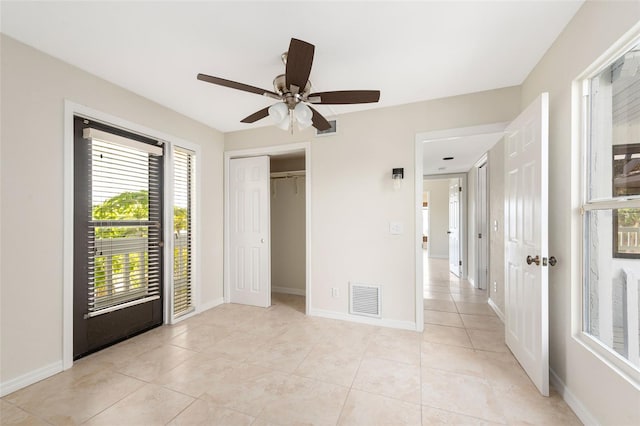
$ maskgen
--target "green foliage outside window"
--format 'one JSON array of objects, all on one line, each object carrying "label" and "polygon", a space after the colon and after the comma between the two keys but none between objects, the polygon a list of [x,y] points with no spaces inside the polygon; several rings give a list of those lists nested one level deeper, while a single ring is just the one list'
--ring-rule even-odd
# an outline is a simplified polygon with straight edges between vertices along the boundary
[{"label": "green foliage outside window", "polygon": [[617,209],[618,218],[618,222],[619,226],[626,227],[636,227],[640,226],[640,209],[632,208],[627,208],[623,209]]},{"label": "green foliage outside window", "polygon": [[[146,278],[148,266],[148,253],[131,251],[131,253],[110,255],[110,266],[107,257],[97,252],[95,256],[94,286],[97,298],[112,295],[114,289],[106,287],[109,277],[114,285],[116,282],[123,283],[125,275],[129,278],[127,291],[146,287]],[[148,191],[142,190],[134,192],[124,192],[112,197],[93,207],[92,220],[99,221],[122,221],[149,220],[149,202]],[[148,238],[148,226],[103,226],[95,228],[95,240],[135,238]],[[179,206],[174,206],[174,230],[176,234],[187,231],[187,209]],[[176,259],[183,254],[177,252],[175,257]]]}]

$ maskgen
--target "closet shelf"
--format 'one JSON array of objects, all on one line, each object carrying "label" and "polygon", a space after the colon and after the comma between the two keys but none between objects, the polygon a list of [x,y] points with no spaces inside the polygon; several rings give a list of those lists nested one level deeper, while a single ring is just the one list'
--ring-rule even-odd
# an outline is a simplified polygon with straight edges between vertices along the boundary
[{"label": "closet shelf", "polygon": [[273,171],[270,175],[271,178],[281,178],[296,177],[303,176],[307,175],[305,170],[300,170],[298,171],[274,172]]}]

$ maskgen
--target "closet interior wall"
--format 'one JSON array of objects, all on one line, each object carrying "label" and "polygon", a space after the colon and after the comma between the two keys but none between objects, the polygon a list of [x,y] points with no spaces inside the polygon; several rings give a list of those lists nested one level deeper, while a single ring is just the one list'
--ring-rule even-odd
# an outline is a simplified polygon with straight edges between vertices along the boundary
[{"label": "closet interior wall", "polygon": [[305,162],[304,153],[297,156],[271,157],[271,274],[272,292],[305,295],[306,272],[305,261],[306,257],[305,222],[306,193],[305,188]]}]

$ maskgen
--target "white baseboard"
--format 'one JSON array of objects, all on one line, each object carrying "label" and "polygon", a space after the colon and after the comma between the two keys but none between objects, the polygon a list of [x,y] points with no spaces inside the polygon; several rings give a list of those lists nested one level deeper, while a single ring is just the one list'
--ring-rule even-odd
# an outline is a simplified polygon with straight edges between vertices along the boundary
[{"label": "white baseboard", "polygon": [[63,371],[63,362],[61,360],[48,365],[4,382],[0,383],[0,397],[3,397],[9,394],[35,383],[45,379]]},{"label": "white baseboard", "polygon": [[307,294],[306,293],[305,289],[291,288],[289,287],[271,286],[271,291],[277,293],[296,295],[300,296],[304,296]]},{"label": "white baseboard", "polygon": [[473,278],[467,277],[467,281],[470,283],[473,288],[476,288],[475,282]]},{"label": "white baseboard", "polygon": [[505,318],[504,314],[500,309],[495,303],[492,299],[489,298],[488,301],[489,306],[490,306],[503,323],[505,322]]},{"label": "white baseboard", "polygon": [[599,423],[576,396],[571,391],[554,371],[550,368],[550,383],[562,397],[567,404],[574,412],[583,424],[589,426],[599,426]]},{"label": "white baseboard", "polygon": [[313,316],[359,323],[384,327],[391,328],[415,331],[417,330],[416,324],[415,322],[394,320],[375,318],[363,316],[353,315],[331,311],[321,310],[312,308],[308,314],[309,316]]},{"label": "white baseboard", "polygon": [[225,303],[224,298],[221,297],[205,303],[200,304],[199,308],[197,310],[198,313],[200,313],[216,307],[224,303]]}]

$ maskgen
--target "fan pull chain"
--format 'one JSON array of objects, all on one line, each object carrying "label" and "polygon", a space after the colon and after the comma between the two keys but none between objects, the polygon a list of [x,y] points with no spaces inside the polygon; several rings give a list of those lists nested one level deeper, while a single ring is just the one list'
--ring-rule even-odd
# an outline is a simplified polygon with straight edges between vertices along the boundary
[{"label": "fan pull chain", "polygon": [[289,126],[291,135],[295,134],[294,133],[294,111],[291,109],[289,109],[289,114],[290,122]]}]

